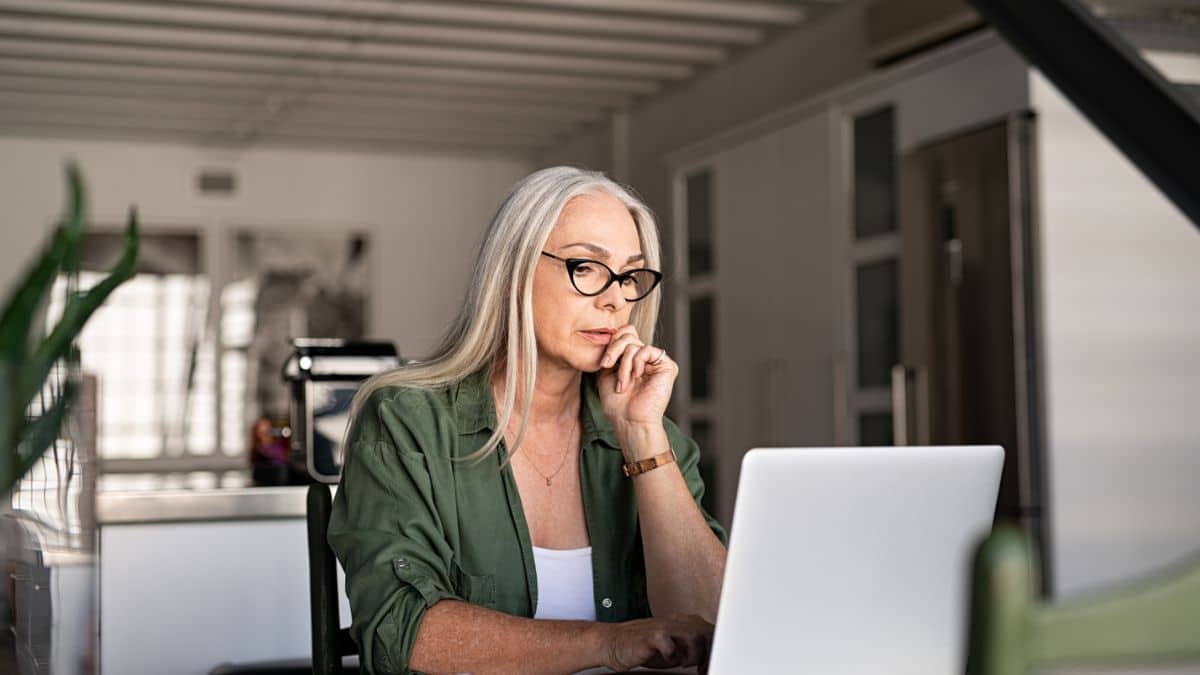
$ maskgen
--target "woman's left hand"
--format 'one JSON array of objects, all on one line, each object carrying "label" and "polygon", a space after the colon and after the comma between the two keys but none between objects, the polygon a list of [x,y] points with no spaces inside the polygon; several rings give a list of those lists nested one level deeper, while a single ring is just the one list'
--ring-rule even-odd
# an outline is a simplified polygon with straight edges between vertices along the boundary
[{"label": "woman's left hand", "polygon": [[616,330],[601,359],[598,387],[604,413],[619,433],[625,430],[643,426],[661,428],[663,416],[669,403],[675,381],[679,371],[678,366],[661,347],[644,344],[632,325],[628,324]]}]

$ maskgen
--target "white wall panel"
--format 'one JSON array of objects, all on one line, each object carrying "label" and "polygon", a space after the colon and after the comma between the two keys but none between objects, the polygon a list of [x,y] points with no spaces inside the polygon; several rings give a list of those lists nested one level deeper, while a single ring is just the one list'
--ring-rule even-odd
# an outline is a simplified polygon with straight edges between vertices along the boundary
[{"label": "white wall panel", "polygon": [[1200,417],[1195,410],[1200,397],[1200,232],[1043,77],[1034,74],[1030,87],[1038,115],[1044,333],[1053,577],[1058,594],[1068,596],[1158,570],[1200,548]]},{"label": "white wall panel", "polygon": [[742,455],[752,447],[763,445],[828,445],[833,439],[831,360],[833,299],[829,292],[831,233],[829,225],[828,114],[820,112],[807,119],[747,142],[718,155],[713,162],[715,185],[718,284],[716,293],[718,414],[714,421],[719,439],[720,512],[731,515]]}]

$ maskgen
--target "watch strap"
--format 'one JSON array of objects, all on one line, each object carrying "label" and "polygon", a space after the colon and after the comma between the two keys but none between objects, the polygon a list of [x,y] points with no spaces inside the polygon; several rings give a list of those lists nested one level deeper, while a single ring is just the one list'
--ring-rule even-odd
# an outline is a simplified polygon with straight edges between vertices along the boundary
[{"label": "watch strap", "polygon": [[668,451],[643,460],[627,463],[623,465],[623,472],[626,477],[632,477],[676,461],[673,449],[669,449]]}]

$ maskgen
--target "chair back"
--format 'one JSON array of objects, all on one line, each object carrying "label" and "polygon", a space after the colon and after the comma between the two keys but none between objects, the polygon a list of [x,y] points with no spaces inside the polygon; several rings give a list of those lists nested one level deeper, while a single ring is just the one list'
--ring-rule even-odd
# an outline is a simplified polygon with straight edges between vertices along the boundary
[{"label": "chair back", "polygon": [[974,563],[968,672],[974,675],[1024,675],[1034,668],[1065,665],[1153,665],[1200,660],[1200,559],[1143,584],[1074,603],[1049,604],[1038,599],[1035,593],[1037,561],[1021,531],[1011,526],[999,526],[978,548]]},{"label": "chair back", "polygon": [[330,489],[326,484],[318,483],[309,486],[307,497],[307,528],[313,665],[312,672],[316,675],[340,675],[344,672],[342,666],[342,656],[357,653],[356,646],[350,638],[347,630],[340,627],[336,556],[326,541],[332,503]]}]

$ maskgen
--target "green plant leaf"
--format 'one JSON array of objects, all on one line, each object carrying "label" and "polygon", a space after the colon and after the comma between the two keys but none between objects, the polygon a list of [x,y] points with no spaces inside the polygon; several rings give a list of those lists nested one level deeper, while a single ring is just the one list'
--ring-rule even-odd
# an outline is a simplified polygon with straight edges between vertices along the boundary
[{"label": "green plant leaf", "polygon": [[69,380],[64,384],[63,392],[38,418],[29,424],[26,435],[26,444],[21,452],[12,453],[10,466],[5,468],[10,474],[0,476],[0,488],[6,496],[15,485],[37,462],[48,448],[57,440],[63,421],[77,394],[77,384]]},{"label": "green plant leaf", "polygon": [[56,227],[49,244],[41,256],[29,269],[6,304],[0,318],[0,352],[12,358],[14,363],[22,362],[29,349],[31,324],[58,272],[69,257],[75,260],[77,266],[78,254],[71,253],[80,243],[87,217],[85,189],[78,167],[72,163],[67,166],[68,194],[67,212],[62,222]]},{"label": "green plant leaf", "polygon": [[6,453],[2,456],[12,456],[16,454],[20,436],[18,432],[25,419],[23,409],[13,404],[16,367],[7,357],[0,356],[0,452]]},{"label": "green plant leaf", "polygon": [[131,210],[124,238],[124,245],[121,257],[106,277],[89,290],[70,299],[59,321],[26,362],[19,375],[16,402],[27,405],[39,391],[55,362],[69,354],[73,342],[90,316],[119,285],[134,275],[139,249],[137,211]]}]

